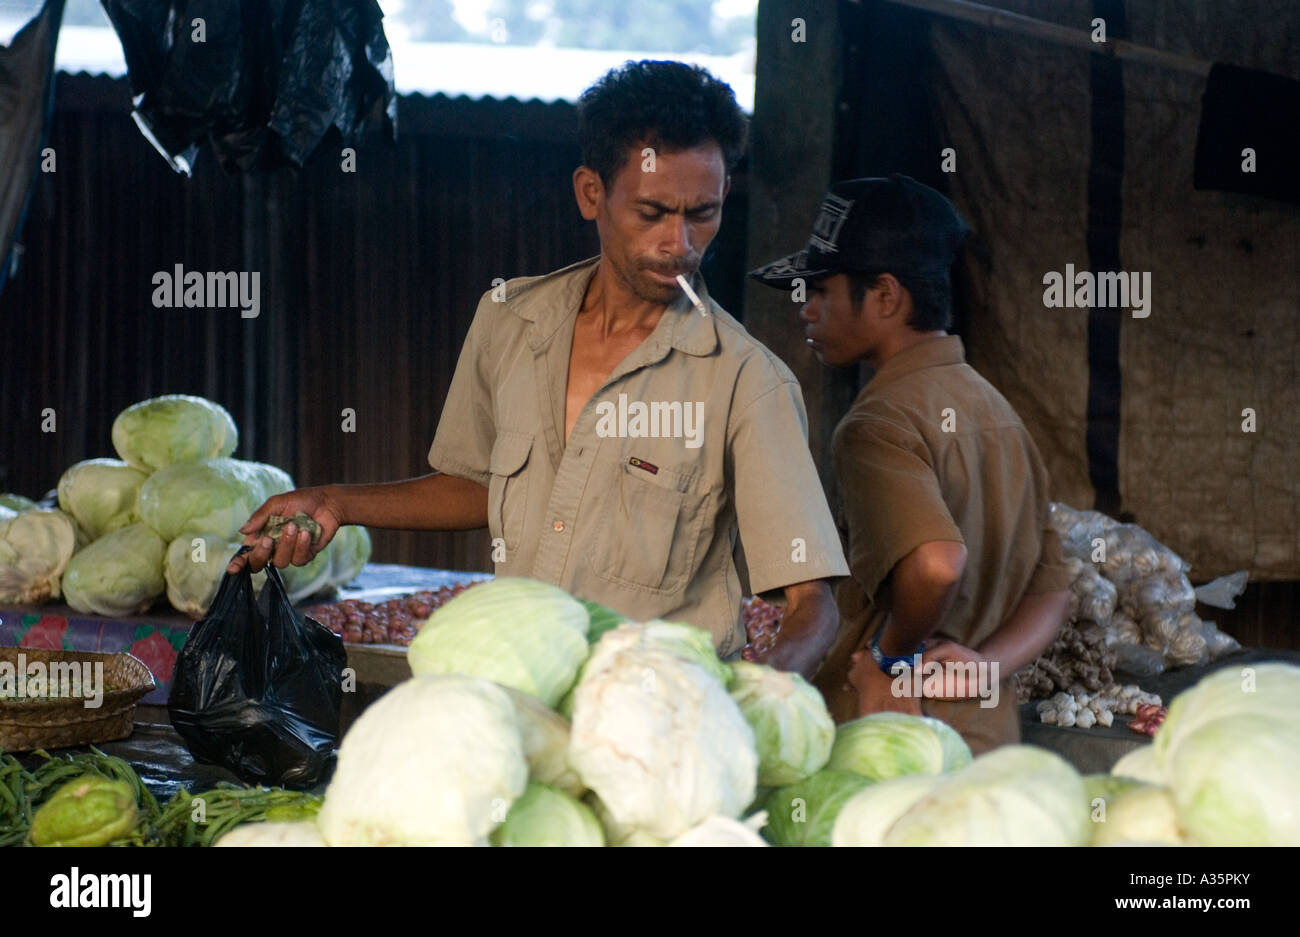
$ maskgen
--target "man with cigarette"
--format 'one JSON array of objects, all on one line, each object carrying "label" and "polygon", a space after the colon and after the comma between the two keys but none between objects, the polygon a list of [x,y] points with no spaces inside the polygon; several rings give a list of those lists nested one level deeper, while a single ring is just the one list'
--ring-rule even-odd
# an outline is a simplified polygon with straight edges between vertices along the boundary
[{"label": "man with cigarette", "polygon": [[[968,228],[949,201],[932,188],[898,174],[835,184],[822,204],[806,249],[752,272],[762,282],[788,290],[803,282],[809,298],[801,313],[809,346],[827,365],[846,366],[865,360],[875,372],[835,431],[833,451],[852,576],[837,591],[843,625],[817,682],[838,722],[883,709],[933,715],[956,727],[976,753],[1020,739],[1016,696],[1004,682],[1054,641],[1068,614],[1069,581],[1057,536],[1048,525],[1048,475],[1034,443],[1012,407],[998,391],[965,363],[961,338],[946,334],[951,322],[950,268]],[[918,699],[912,665],[953,677]]]},{"label": "man with cigarette", "polygon": [[429,455],[434,474],[390,484],[312,487],[272,498],[245,524],[252,566],[303,564],[314,554],[305,531],[274,544],[254,537],[268,514],[308,513],[322,525],[321,548],[341,524],[444,530],[490,528],[497,574],[537,578],[638,619],[683,620],[711,632],[720,657],[737,654],[746,641],[739,611],[744,593],[783,589],[788,604],[780,638],[764,660],[774,666],[811,674],[834,640],[839,619],[827,580],[847,574],[847,565],[807,444],[802,393],[791,371],[711,299],[697,267],[720,225],[731,170],[743,152],[748,127],[730,88],[701,69],[675,62],[637,62],[609,72],[578,103],[583,163],[573,174],[574,193],[583,218],[596,222],[601,254],[545,276],[516,278],[483,295],[466,339]]}]

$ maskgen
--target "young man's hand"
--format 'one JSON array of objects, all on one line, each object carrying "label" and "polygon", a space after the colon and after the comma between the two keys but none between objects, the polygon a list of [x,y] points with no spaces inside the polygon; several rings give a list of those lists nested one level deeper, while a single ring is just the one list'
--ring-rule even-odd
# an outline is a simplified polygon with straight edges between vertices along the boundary
[{"label": "young man's hand", "polygon": [[[896,695],[894,689],[896,678],[882,672],[868,651],[857,651],[852,655],[848,681],[858,690],[859,706],[858,716],[885,711],[896,711],[918,716],[922,714],[920,699],[910,695]],[[913,680],[909,672],[903,675],[903,688],[910,692]]]},{"label": "young man's hand", "polygon": [[[989,660],[977,650],[948,639],[932,640],[923,653],[922,664],[924,678],[926,665],[933,663],[941,665],[947,663],[985,665]],[[928,697],[947,700],[982,698],[981,685],[977,670],[970,672],[971,680],[966,679],[969,668],[963,667],[945,668],[943,674],[944,695],[923,694]]]}]

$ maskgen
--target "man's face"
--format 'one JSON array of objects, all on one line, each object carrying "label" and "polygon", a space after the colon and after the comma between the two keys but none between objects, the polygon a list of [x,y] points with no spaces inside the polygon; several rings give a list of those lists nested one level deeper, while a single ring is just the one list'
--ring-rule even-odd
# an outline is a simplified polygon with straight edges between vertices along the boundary
[{"label": "man's face", "polygon": [[[646,171],[646,158],[642,156],[643,143],[629,149],[625,165],[619,170],[608,190],[602,185],[579,187],[579,204],[585,218],[596,220],[603,258],[634,295],[647,302],[667,305],[679,297],[682,292],[674,277],[679,273],[689,278],[698,268],[703,254],[720,227],[723,202],[729,187],[722,150],[713,142],[678,152],[655,151],[653,172]],[[589,202],[584,200],[585,193],[591,193]]]},{"label": "man's face", "polygon": [[840,273],[813,281],[808,286],[808,301],[799,314],[805,325],[805,334],[811,348],[825,364],[836,366],[848,366],[867,356],[876,341],[870,308],[873,301],[872,290],[868,292],[860,308],[855,311],[850,294],[850,282],[847,275]]}]

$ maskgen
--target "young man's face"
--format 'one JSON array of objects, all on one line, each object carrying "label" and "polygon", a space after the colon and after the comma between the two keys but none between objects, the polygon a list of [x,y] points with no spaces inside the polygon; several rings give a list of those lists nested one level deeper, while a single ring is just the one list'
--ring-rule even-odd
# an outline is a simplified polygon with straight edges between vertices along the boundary
[{"label": "young man's face", "polygon": [[680,273],[690,278],[721,225],[722,206],[730,185],[721,148],[713,142],[678,152],[655,151],[653,173],[647,170],[642,144],[629,148],[626,161],[607,190],[603,185],[584,187],[577,179],[579,205],[585,218],[596,220],[603,259],[638,298],[658,304],[669,304],[682,294],[674,276]]},{"label": "young man's face", "polygon": [[874,319],[870,314],[870,306],[873,300],[872,291],[868,292],[860,308],[855,310],[851,299],[850,282],[847,275],[841,273],[819,279],[808,285],[808,301],[799,313],[805,324],[805,334],[809,345],[824,363],[834,366],[848,366],[867,356],[877,340]]}]

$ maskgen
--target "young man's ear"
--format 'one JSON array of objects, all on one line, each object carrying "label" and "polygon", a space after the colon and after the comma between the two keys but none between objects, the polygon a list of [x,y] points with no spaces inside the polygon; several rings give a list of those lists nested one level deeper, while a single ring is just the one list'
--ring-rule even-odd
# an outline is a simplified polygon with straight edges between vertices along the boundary
[{"label": "young man's ear", "polygon": [[905,289],[897,278],[893,274],[883,273],[877,279],[874,287],[878,292],[882,318],[893,317],[901,312],[904,305]]},{"label": "young man's ear", "polygon": [[589,222],[595,219],[605,196],[604,186],[601,177],[597,172],[586,166],[579,166],[573,173],[573,183],[575,198],[582,217]]}]

